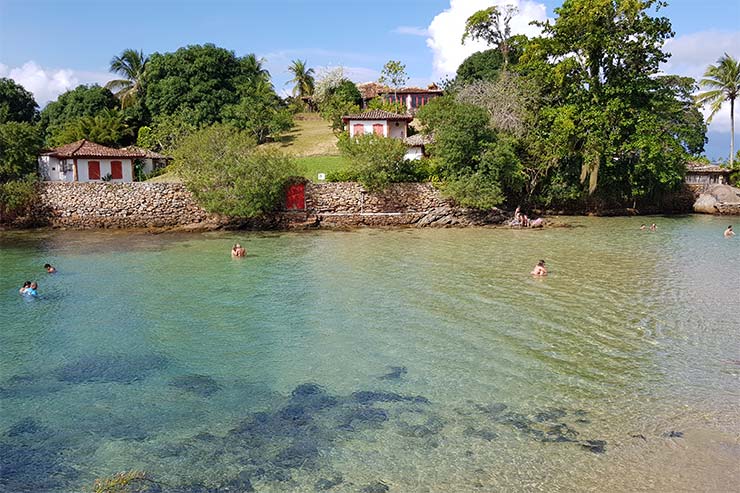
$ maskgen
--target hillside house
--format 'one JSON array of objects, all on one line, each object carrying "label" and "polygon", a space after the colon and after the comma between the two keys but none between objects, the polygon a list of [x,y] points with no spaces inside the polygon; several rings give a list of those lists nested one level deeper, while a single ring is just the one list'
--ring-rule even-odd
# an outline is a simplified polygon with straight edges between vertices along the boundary
[{"label": "hillside house", "polygon": [[363,108],[367,108],[369,101],[379,96],[389,102],[399,102],[405,105],[407,112],[413,113],[434,98],[442,95],[443,91],[434,84],[430,84],[426,89],[417,87],[409,87],[394,89],[375,82],[370,82],[357,85],[362,96],[363,102]]},{"label": "hillside house", "polygon": [[134,159],[145,157],[142,153],[128,150],[110,148],[84,139],[73,143],[68,144],[43,152],[39,158],[39,171],[45,181],[84,182],[106,181],[117,182],[134,182]]},{"label": "hillside house", "polygon": [[371,110],[360,114],[346,115],[342,117],[345,127],[349,132],[350,137],[354,137],[372,133],[381,136],[402,139],[407,136],[408,126],[409,122],[413,120],[413,117],[409,115],[402,115],[381,110]]},{"label": "hillside house", "polygon": [[686,166],[685,182],[690,185],[702,185],[725,184],[729,184],[730,169],[718,165],[695,162],[689,162]]}]

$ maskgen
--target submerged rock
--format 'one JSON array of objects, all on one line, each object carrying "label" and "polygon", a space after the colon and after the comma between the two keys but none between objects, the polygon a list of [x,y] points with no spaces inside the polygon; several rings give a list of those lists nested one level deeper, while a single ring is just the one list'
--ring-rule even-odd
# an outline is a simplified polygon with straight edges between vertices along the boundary
[{"label": "submerged rock", "polygon": [[330,479],[322,478],[318,480],[315,484],[315,491],[324,491],[329,490],[343,483],[343,478],[341,475],[337,475]]},{"label": "submerged rock", "polygon": [[373,404],[377,402],[408,402],[428,404],[430,403],[428,399],[422,396],[405,396],[391,392],[373,391],[360,391],[352,393],[352,398],[357,402],[363,404]]},{"label": "submerged rock", "polygon": [[407,367],[390,367],[390,372],[378,378],[384,380],[397,380],[401,379],[403,375],[407,374]]},{"label": "submerged rock", "polygon": [[467,437],[471,437],[478,438],[488,441],[492,441],[498,438],[498,434],[491,430],[485,429],[477,429],[473,427],[468,427],[463,431],[463,435]]},{"label": "submerged rock", "polygon": [[74,383],[103,382],[130,383],[145,378],[150,372],[167,367],[167,359],[158,355],[97,355],[85,356],[61,367],[55,373],[58,380],[63,382]]},{"label": "submerged rock", "polygon": [[389,486],[381,481],[376,481],[376,482],[369,484],[365,486],[361,489],[361,493],[385,493],[389,491]]},{"label": "submerged rock", "polygon": [[559,419],[567,415],[567,411],[557,408],[559,409],[550,409],[541,411],[535,414],[534,420],[538,422],[543,422],[554,421]]},{"label": "submerged rock", "polygon": [[673,431],[673,430],[663,434],[664,437],[669,438],[683,438],[684,434],[683,432],[679,431]]},{"label": "submerged rock", "polygon": [[602,440],[588,440],[579,443],[582,447],[594,453],[601,454],[605,452],[606,441]]},{"label": "submerged rock", "polygon": [[208,397],[221,389],[220,385],[211,377],[196,374],[175,377],[169,382],[170,386],[177,388],[181,390],[195,394],[202,397]]}]

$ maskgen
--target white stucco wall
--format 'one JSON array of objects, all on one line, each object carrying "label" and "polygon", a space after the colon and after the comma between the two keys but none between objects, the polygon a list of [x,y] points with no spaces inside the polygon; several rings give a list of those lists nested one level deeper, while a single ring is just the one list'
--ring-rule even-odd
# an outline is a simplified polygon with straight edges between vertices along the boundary
[{"label": "white stucco wall", "polygon": [[[115,159],[93,158],[77,158],[78,174],[78,182],[86,182],[91,181],[88,176],[88,163],[91,161],[98,161],[100,164],[100,174],[101,178],[111,173],[111,161],[120,161],[122,164],[122,172],[123,178],[119,179],[109,180],[112,182],[133,182],[132,167],[132,163],[131,159]],[[99,180],[91,180],[95,182]]]},{"label": "white stucco wall", "polygon": [[409,160],[420,160],[423,156],[423,150],[421,146],[411,146],[413,147],[408,147],[404,156],[404,159]]},{"label": "white stucco wall", "polygon": [[350,137],[355,137],[355,125],[363,125],[364,129],[364,134],[368,134],[373,133],[373,124],[379,124],[383,125],[383,137],[404,138],[406,134],[407,121],[369,120],[349,120],[348,124]]},{"label": "white stucco wall", "polygon": [[[44,181],[73,181],[73,176],[72,159],[68,160],[68,163],[55,157],[49,156],[40,156],[38,161],[39,163],[39,171]],[[64,169],[68,169],[65,173]]]}]

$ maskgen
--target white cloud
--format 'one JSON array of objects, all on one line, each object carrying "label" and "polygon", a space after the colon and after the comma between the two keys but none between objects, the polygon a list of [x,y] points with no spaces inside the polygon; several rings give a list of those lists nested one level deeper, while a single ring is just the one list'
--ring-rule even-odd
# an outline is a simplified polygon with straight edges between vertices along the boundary
[{"label": "white cloud", "polygon": [[415,26],[399,26],[392,31],[397,34],[417,36],[429,36],[429,32],[427,29]]},{"label": "white cloud", "polygon": [[[664,49],[673,56],[661,68],[665,73],[692,77],[697,81],[701,79],[708,65],[713,64],[726,52],[736,59],[740,58],[740,32],[716,31],[703,31],[677,37],[667,41]],[[729,103],[726,103],[714,117],[710,126],[710,131],[730,134],[730,112]],[[702,111],[706,119],[711,111],[706,107]]]},{"label": "white cloud", "polygon": [[511,19],[511,28],[512,34],[524,34],[530,37],[540,34],[540,28],[528,24],[533,20],[542,21],[547,20],[545,4],[530,0],[450,0],[450,7],[433,18],[428,28],[429,36],[427,40],[427,45],[433,52],[433,78],[439,78],[455,73],[460,63],[473,53],[489,48],[484,42],[468,40],[463,46],[461,40],[467,18],[475,12],[495,5],[500,6],[513,5],[518,8],[518,13]]},{"label": "white cloud", "polygon": [[81,84],[97,83],[102,84],[111,79],[112,75],[103,73],[79,71],[71,69],[55,69],[43,68],[33,61],[28,61],[20,67],[11,68],[4,64],[0,64],[0,76],[12,79],[32,93],[39,106],[43,107],[50,101],[55,100],[60,94]]}]

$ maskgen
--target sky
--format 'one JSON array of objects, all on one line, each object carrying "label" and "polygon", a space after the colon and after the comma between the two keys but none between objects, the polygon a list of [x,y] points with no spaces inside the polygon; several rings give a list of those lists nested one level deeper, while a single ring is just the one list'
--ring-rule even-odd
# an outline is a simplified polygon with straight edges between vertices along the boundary
[{"label": "sky", "polygon": [[[560,0],[378,0],[371,1],[339,0],[131,0],[122,3],[104,0],[0,0],[0,77],[10,77],[32,92],[42,107],[61,93],[80,84],[104,83],[114,77],[108,71],[111,58],[127,48],[142,49],[146,54],[170,52],[187,45],[209,43],[232,50],[239,56],[254,53],[264,59],[277,91],[290,92],[288,67],[293,59],[305,60],[320,73],[328,67],[343,66],[347,75],[358,83],[377,79],[384,63],[391,59],[404,63],[412,85],[425,86],[455,72],[456,68],[469,54],[486,48],[478,43],[460,43],[465,19],[475,11],[494,5],[515,4],[520,12],[512,21],[512,32],[536,36],[537,30],[528,22],[555,18],[554,9],[561,4]],[[659,13],[670,18],[676,35],[665,46],[672,56],[662,69],[668,73],[700,78],[707,65],[715,62],[724,52],[740,59],[740,0],[668,0],[670,4]],[[729,103],[710,124],[706,154],[713,159],[728,156],[730,132]]]}]

